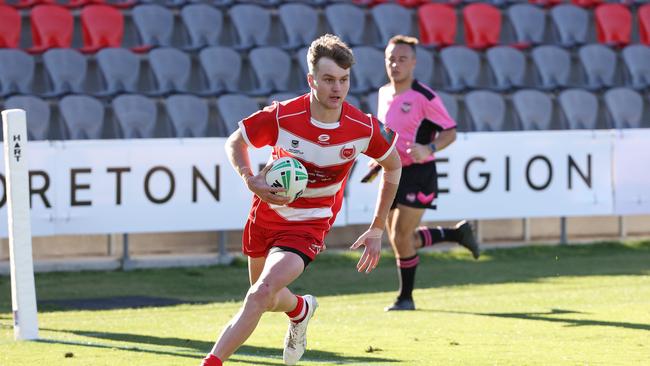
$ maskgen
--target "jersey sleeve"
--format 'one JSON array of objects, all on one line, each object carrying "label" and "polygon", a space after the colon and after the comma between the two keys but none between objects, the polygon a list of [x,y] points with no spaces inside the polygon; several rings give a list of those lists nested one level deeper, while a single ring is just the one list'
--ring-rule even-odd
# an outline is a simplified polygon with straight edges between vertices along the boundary
[{"label": "jersey sleeve", "polygon": [[378,161],[384,160],[390,153],[392,151],[397,140],[397,134],[385,126],[385,124],[379,122],[376,118],[372,117],[372,134],[370,138],[369,144],[364,154]]},{"label": "jersey sleeve", "polygon": [[279,129],[277,118],[277,114],[279,106],[277,102],[272,103],[274,104],[268,106],[263,109],[256,112],[239,122],[239,127],[245,140],[249,146],[257,148],[269,145],[274,146],[277,141]]},{"label": "jersey sleeve", "polygon": [[446,109],[440,97],[436,95],[436,97],[432,99],[425,103],[424,110],[424,114],[426,119],[438,126],[440,130],[445,130],[449,129],[456,128],[456,122],[451,118]]}]

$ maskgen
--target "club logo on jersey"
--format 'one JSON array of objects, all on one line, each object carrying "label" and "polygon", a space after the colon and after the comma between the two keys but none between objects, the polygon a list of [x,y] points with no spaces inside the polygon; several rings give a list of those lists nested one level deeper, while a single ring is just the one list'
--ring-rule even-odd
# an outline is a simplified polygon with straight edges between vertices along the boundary
[{"label": "club logo on jersey", "polygon": [[404,113],[408,113],[411,109],[412,104],[409,102],[405,102],[401,104],[401,109]]},{"label": "club logo on jersey", "polygon": [[294,148],[298,148],[299,144],[299,140],[292,140],[291,142],[291,146]]},{"label": "club logo on jersey", "polygon": [[330,136],[326,134],[322,134],[318,136],[318,139],[319,143],[325,144],[326,143],[330,140]]},{"label": "club logo on jersey", "polygon": [[356,147],[353,145],[350,147],[348,147],[344,145],[340,151],[340,157],[343,159],[352,159],[355,155],[356,151]]},{"label": "club logo on jersey", "polygon": [[309,250],[312,251],[315,255],[319,254],[323,247],[317,244],[313,243],[311,245],[310,243]]}]

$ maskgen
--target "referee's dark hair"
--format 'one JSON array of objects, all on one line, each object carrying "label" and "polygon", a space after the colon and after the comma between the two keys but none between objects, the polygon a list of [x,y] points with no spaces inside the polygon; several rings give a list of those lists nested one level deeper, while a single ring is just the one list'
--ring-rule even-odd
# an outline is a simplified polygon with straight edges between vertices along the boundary
[{"label": "referee's dark hair", "polygon": [[394,35],[388,42],[389,46],[391,44],[399,45],[397,44],[402,44],[410,46],[415,53],[416,48],[415,48],[417,44],[419,44],[418,38],[404,35]]}]

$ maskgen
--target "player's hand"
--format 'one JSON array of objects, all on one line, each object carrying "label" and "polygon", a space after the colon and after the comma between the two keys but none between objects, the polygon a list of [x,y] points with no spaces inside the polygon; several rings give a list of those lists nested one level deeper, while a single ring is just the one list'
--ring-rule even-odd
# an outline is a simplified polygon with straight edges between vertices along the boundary
[{"label": "player's hand", "polygon": [[272,187],[266,183],[266,175],[273,165],[269,164],[262,169],[257,175],[247,178],[246,183],[248,189],[258,196],[261,200],[270,204],[279,205],[287,205],[290,201],[291,198],[274,194],[274,193],[287,191],[283,188],[277,187]]},{"label": "player's hand", "polygon": [[383,233],[383,230],[376,228],[371,228],[363,233],[349,249],[358,249],[361,245],[365,246],[364,251],[356,267],[357,267],[358,272],[362,272],[369,273],[378,265],[381,252],[381,241]]},{"label": "player's hand", "polygon": [[408,147],[406,151],[413,160],[414,162],[419,163],[423,162],[427,158],[432,154],[431,148],[428,145],[424,145],[416,143],[407,142]]}]

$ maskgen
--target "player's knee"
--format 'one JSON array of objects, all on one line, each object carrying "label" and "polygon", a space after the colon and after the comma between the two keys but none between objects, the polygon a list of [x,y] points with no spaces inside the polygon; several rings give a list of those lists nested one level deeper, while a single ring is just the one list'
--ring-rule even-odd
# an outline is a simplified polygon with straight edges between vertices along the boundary
[{"label": "player's knee", "polygon": [[399,246],[405,245],[407,246],[412,243],[413,236],[413,232],[410,230],[403,229],[398,227],[394,230],[393,231],[391,236],[391,241]]},{"label": "player's knee", "polygon": [[246,297],[246,301],[247,305],[252,306],[258,309],[262,312],[267,311],[273,308],[275,300],[275,294],[272,290],[269,284],[265,283],[255,283],[250,289]]}]

